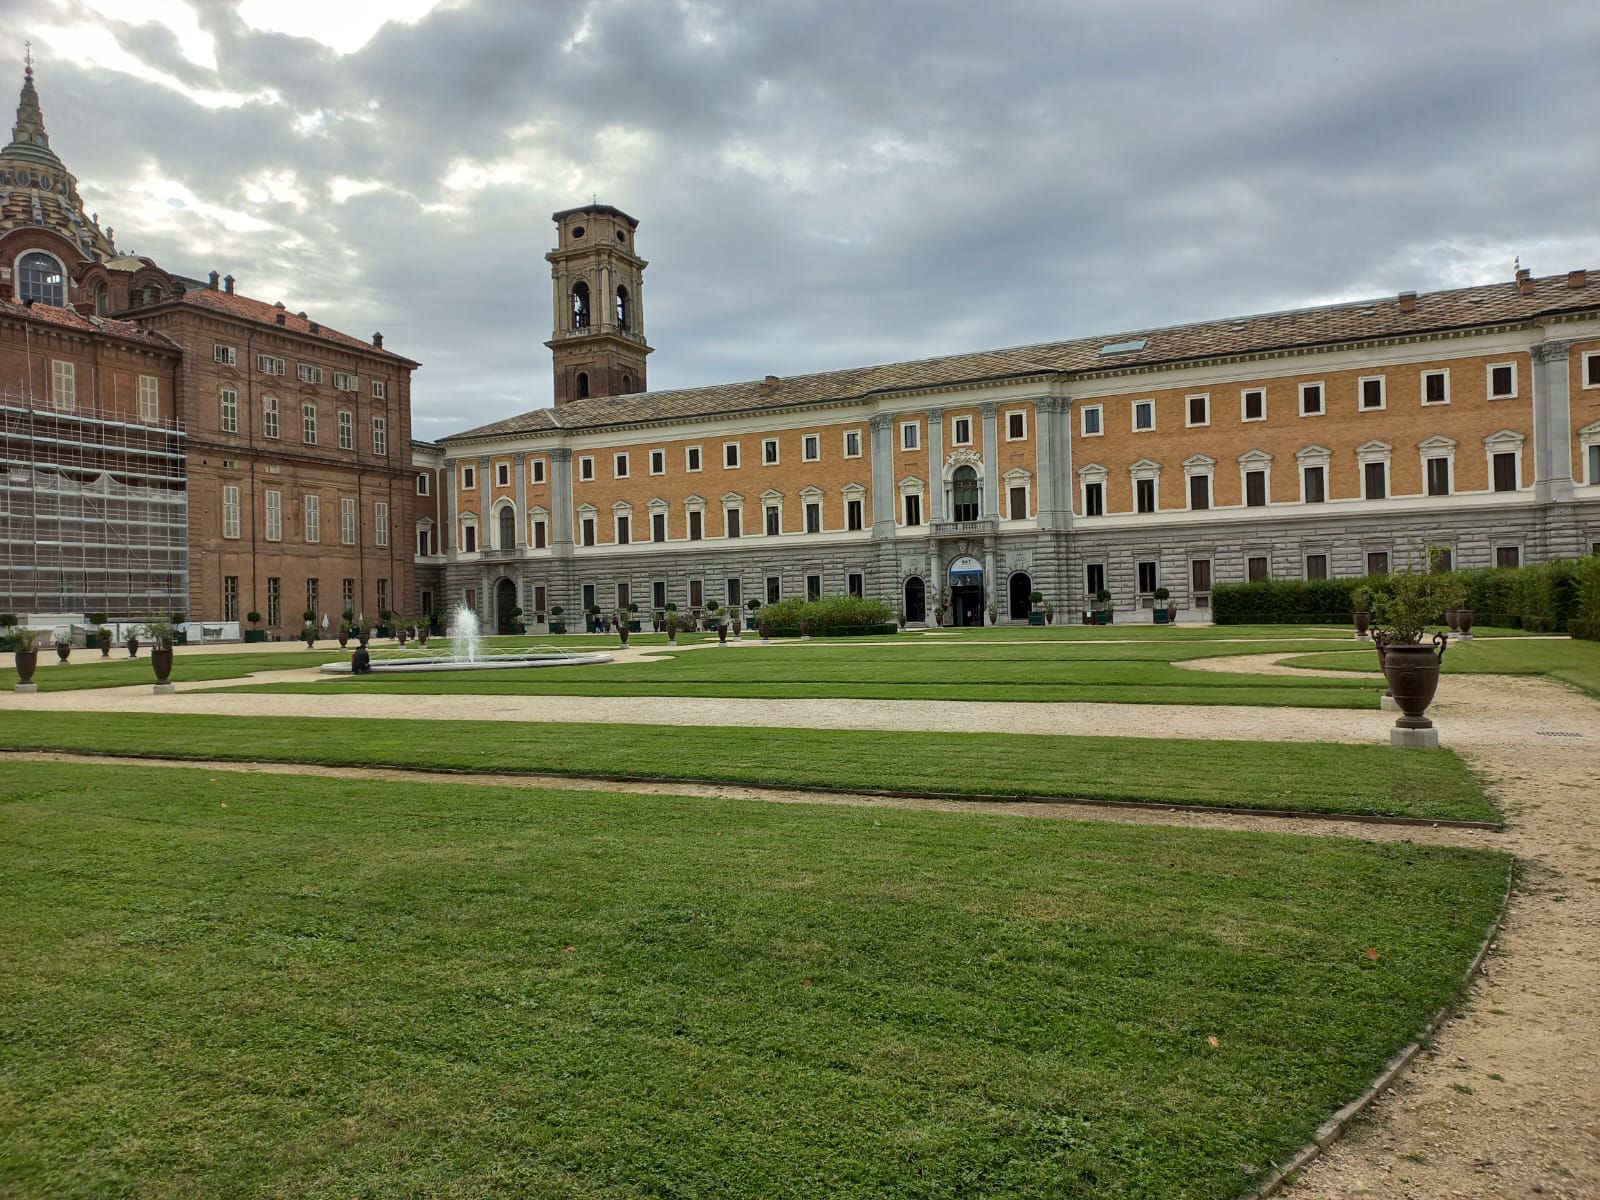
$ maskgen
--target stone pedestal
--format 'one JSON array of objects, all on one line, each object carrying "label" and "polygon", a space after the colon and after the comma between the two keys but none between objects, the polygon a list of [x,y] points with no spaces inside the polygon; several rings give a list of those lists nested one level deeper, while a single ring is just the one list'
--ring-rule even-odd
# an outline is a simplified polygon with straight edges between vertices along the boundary
[{"label": "stone pedestal", "polygon": [[153,693],[157,695],[167,695],[174,694],[176,690],[173,683],[155,683],[152,688]]},{"label": "stone pedestal", "polygon": [[1401,711],[1397,702],[1392,695],[1383,695],[1380,699],[1380,709],[1383,711],[1396,712]]},{"label": "stone pedestal", "polygon": [[18,683],[13,690],[20,693],[36,693],[38,689],[38,685],[31,682],[27,683]]},{"label": "stone pedestal", "polygon": [[1417,729],[1405,729],[1397,726],[1391,729],[1391,745],[1396,747],[1415,748],[1439,748],[1439,734],[1437,728]]}]

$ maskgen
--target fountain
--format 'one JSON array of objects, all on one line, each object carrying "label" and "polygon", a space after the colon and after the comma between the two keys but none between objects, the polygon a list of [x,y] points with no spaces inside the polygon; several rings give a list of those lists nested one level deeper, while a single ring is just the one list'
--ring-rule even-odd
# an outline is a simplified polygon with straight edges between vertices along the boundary
[{"label": "fountain", "polygon": [[[376,674],[592,665],[612,662],[612,655],[598,652],[576,653],[548,644],[517,651],[484,651],[477,614],[473,609],[461,604],[452,614],[447,629],[448,652],[437,643],[417,650],[379,650],[371,653],[370,672]],[[323,663],[319,668],[322,673],[347,675],[351,673],[350,662]]]}]

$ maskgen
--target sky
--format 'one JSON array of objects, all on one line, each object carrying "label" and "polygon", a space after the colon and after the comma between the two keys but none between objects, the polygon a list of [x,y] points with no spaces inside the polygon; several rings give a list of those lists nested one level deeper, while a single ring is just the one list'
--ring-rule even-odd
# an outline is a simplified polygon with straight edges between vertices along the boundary
[{"label": "sky", "polygon": [[50,141],[120,247],[190,277],[233,273],[239,290],[363,337],[381,329],[387,347],[422,363],[413,384],[414,435],[432,438],[551,404],[551,213],[598,199],[637,217],[651,388],[662,390],[1011,346],[1511,278],[1518,260],[1539,275],[1600,266],[1598,7],[1589,0],[1553,0],[1533,14],[1503,0],[1205,0],[95,0],[0,0],[18,87],[28,38]]}]

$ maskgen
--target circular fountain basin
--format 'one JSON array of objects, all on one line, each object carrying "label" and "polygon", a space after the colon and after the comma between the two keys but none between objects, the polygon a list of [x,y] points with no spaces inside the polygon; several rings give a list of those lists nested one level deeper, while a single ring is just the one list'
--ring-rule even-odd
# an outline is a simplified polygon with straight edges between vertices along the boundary
[{"label": "circular fountain basin", "polygon": [[[612,655],[604,653],[573,653],[555,650],[518,653],[490,653],[471,657],[449,654],[441,654],[406,657],[371,657],[370,674],[490,670],[570,666],[597,665],[612,662]],[[346,661],[322,664],[318,669],[324,674],[351,675],[351,663]]]}]

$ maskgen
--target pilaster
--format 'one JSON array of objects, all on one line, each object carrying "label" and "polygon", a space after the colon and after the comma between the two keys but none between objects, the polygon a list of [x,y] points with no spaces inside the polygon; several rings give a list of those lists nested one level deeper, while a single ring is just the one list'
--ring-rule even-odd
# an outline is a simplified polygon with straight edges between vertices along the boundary
[{"label": "pilaster", "polygon": [[516,474],[515,509],[517,526],[514,543],[517,550],[526,550],[528,543],[528,506],[526,456],[525,451],[513,454],[513,470]]},{"label": "pilaster", "polygon": [[1550,341],[1531,346],[1533,425],[1535,472],[1535,499],[1542,503],[1571,503],[1573,496],[1569,362],[1570,342]]},{"label": "pilaster", "polygon": [[554,557],[571,558],[573,551],[573,505],[572,450],[566,447],[554,447],[550,452],[551,494],[551,547]]},{"label": "pilaster", "polygon": [[931,408],[926,411],[926,439],[929,466],[927,500],[929,510],[925,518],[928,522],[947,520],[949,516],[949,504],[944,481],[942,408]]},{"label": "pilaster", "polygon": [[982,517],[990,520],[998,518],[998,499],[1000,483],[998,468],[998,404],[992,402],[981,405],[983,448],[982,456],[984,468]]},{"label": "pilaster", "polygon": [[443,470],[446,494],[446,527],[441,533],[440,548],[449,557],[453,559],[459,550],[458,499],[457,495],[458,475],[457,469],[458,459],[446,458],[443,463]]},{"label": "pilaster", "polygon": [[869,419],[871,434],[872,537],[877,540],[894,538],[896,530],[895,515],[895,483],[893,479],[893,421],[891,415],[879,413]]}]

